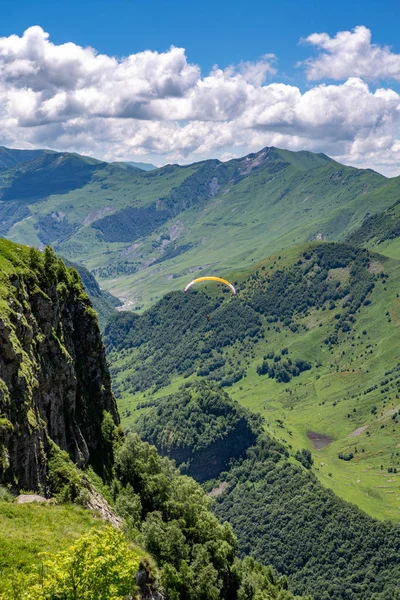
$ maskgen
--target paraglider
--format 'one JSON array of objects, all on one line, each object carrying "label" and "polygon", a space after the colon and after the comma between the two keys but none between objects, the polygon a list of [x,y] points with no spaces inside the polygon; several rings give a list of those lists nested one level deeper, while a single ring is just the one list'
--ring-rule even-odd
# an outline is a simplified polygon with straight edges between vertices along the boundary
[{"label": "paraglider", "polygon": [[197,278],[187,284],[184,290],[184,292],[188,291],[190,287],[197,283],[205,281],[216,281],[224,284],[228,286],[234,294],[236,294],[236,290],[234,286],[228,281],[219,277],[209,276]]}]

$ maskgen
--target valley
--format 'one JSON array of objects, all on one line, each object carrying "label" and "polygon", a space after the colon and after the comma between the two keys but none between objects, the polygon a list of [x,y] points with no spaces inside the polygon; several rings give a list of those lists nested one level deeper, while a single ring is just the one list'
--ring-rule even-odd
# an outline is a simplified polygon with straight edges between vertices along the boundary
[{"label": "valley", "polygon": [[400,600],[400,55],[398,2],[252,2],[136,2],[7,0],[1,14],[0,53],[0,600]]},{"label": "valley", "polygon": [[[67,258],[82,264],[80,270],[104,327],[116,309],[135,309],[144,319],[147,346],[151,347],[151,335],[172,335],[181,350],[176,356],[180,368],[162,358],[156,374],[136,350],[113,345],[112,325],[105,331],[115,390],[124,425],[130,427],[149,397],[159,397],[176,391],[184,381],[197,379],[204,363],[188,360],[185,336],[176,318],[186,316],[173,313],[170,327],[151,334],[153,320],[164,322],[165,293],[180,289],[197,274],[223,274],[239,284],[239,304],[206,285],[207,302],[202,291],[194,293],[198,314],[212,314],[211,321],[195,323],[197,344],[216,327],[216,337],[223,335],[223,327],[235,328],[238,321],[258,331],[256,339],[223,341],[223,352],[214,344],[211,356],[219,356],[225,365],[199,378],[218,377],[233,398],[264,417],[266,430],[296,451],[305,447],[314,453],[314,472],[323,484],[378,518],[398,520],[400,513],[400,483],[396,473],[387,473],[399,466],[398,410],[397,367],[400,357],[397,346],[400,309],[398,296],[400,247],[398,231],[399,178],[387,179],[376,173],[344,167],[324,155],[267,148],[257,153],[225,163],[207,161],[184,167],[173,165],[148,171],[130,165],[110,164],[74,155],[44,151],[26,152],[3,149],[0,175],[1,211],[6,211],[2,232],[20,242],[38,245],[50,243]],[[254,308],[248,292],[258,275],[292,268],[309,246],[299,244],[315,239],[345,241],[371,250],[369,270],[375,285],[348,332],[335,337],[335,325],[344,317],[343,297],[294,315],[295,330],[277,313],[272,324],[266,317],[246,314]],[[266,355],[288,348],[289,356],[309,361],[313,368],[285,383],[256,372]],[[349,279],[349,266],[329,271],[328,277],[345,288]],[[328,437],[333,441],[317,450],[308,432]],[[282,286],[275,302],[281,303],[286,294],[303,294],[301,283],[290,292]],[[90,278],[94,274],[103,289],[111,290],[114,296],[106,296]],[[148,389],[131,375],[139,370],[141,381],[156,382]],[[130,328],[129,312],[114,319]],[[157,352],[169,353],[168,343]],[[29,193],[20,194],[27,181]],[[338,457],[353,454],[349,462]],[[83,264],[93,272],[84,273]],[[25,210],[30,216],[19,219]]]},{"label": "valley", "polygon": [[210,274],[225,273],[255,263],[276,252],[311,240],[342,241],[361,224],[364,217],[387,209],[400,198],[399,178],[388,179],[372,171],[346,167],[324,155],[307,152],[291,152],[271,147],[245,157],[225,162],[210,160],[186,166],[170,165],[147,172],[135,167],[107,163],[73,154],[43,152],[32,160],[31,154],[14,156],[17,165],[9,169],[10,154],[17,151],[2,149],[5,157],[0,175],[0,212],[3,216],[1,233],[13,241],[38,246],[50,244],[64,257],[91,270],[102,286],[123,301],[125,309],[144,310],[170,290],[183,288],[196,272],[206,271]]},{"label": "valley", "polygon": [[[209,284],[205,295],[202,291],[193,293],[194,325],[183,308],[171,314],[166,300],[141,316],[151,322],[156,318],[161,327],[166,327],[166,344],[176,345],[178,339],[182,350],[176,349],[177,357],[190,356],[198,334],[212,349],[210,354],[206,353],[195,359],[195,364],[174,372],[174,359],[169,350],[164,350],[171,358],[166,367],[171,376],[166,379],[157,356],[153,367],[148,354],[153,338],[138,343],[128,337],[119,345],[116,341],[118,334],[111,323],[105,331],[115,389],[124,425],[129,427],[135,418],[142,413],[149,397],[159,398],[177,390],[183,382],[204,378],[219,379],[235,400],[264,417],[266,431],[289,446],[293,452],[306,448],[313,453],[315,474],[323,484],[345,499],[355,503],[371,515],[380,518],[398,520],[400,515],[400,477],[394,470],[400,471],[400,432],[398,423],[400,370],[398,342],[400,321],[399,266],[396,260],[375,255],[365,270],[374,281],[374,287],[350,318],[349,327],[343,325],[336,340],[332,335],[346,314],[342,299],[327,299],[318,307],[312,305],[285,324],[281,314],[270,322],[257,313],[248,314],[245,328],[258,327],[256,335],[245,340],[234,339],[227,343],[223,335],[241,335],[242,306],[254,307],[248,290],[257,277],[267,272],[269,276],[292,267],[317,245],[304,247],[274,256],[242,274],[232,273],[229,279],[238,283],[238,300],[225,293],[215,292]],[[256,373],[267,355],[282,362],[287,358],[307,360],[312,367],[286,382]],[[329,270],[330,281],[345,284],[349,277],[348,266]],[[330,437],[332,442],[317,450],[309,437],[309,431]],[[203,375],[201,370],[211,361],[223,363],[226,372],[219,374],[217,369]],[[302,280],[287,290],[289,301],[301,294]],[[124,329],[128,317],[121,314],[113,320]],[[143,374],[147,381],[156,385],[142,389],[138,374]],[[170,299],[190,304],[188,297],[179,293]],[[155,330],[156,345],[160,348],[160,334]],[[349,462],[338,457],[353,454]],[[219,305],[213,310],[208,298]],[[359,285],[359,279],[354,282],[355,290]]]},{"label": "valley", "polygon": [[[24,412],[12,412],[4,390],[16,401],[18,389],[7,375],[0,400],[6,418],[1,444],[5,482],[10,488],[14,477],[65,502],[86,503],[97,488],[124,522],[125,533],[143,557],[148,552],[158,564],[150,572],[172,594],[198,593],[213,568],[211,588],[241,599],[249,574],[255,593],[269,585],[270,598],[293,598],[286,588],[317,600],[384,600],[396,597],[398,523],[400,519],[400,284],[399,179],[341,165],[324,155],[267,148],[257,153],[223,163],[213,160],[182,167],[175,164],[149,171],[127,163],[108,163],[73,154],[42,151],[27,154],[2,148],[0,154],[0,227],[5,240],[0,243],[4,288],[0,297],[15,347],[34,377],[11,366],[27,385],[36,416],[25,424],[24,445],[36,434],[41,458],[36,480],[18,471],[14,449],[7,457]],[[60,391],[59,407],[65,394],[77,400],[76,416],[61,416],[73,433],[46,429],[46,384]],[[184,285],[195,276],[222,275],[235,285],[237,295],[215,283],[203,283],[183,293]],[[203,520],[214,523],[215,537],[199,535],[209,554],[197,554],[190,530],[201,531]],[[36,314],[36,295],[47,298],[56,324],[49,327],[43,311]],[[47,346],[54,349],[64,370],[58,380]],[[99,524],[78,521],[75,526],[89,535]],[[75,360],[78,355],[90,365],[93,382]],[[91,397],[107,402],[102,416],[92,402]],[[276,569],[280,576],[270,575],[253,558]],[[88,414],[96,414],[96,436],[92,433]],[[58,455],[46,435],[69,454]],[[103,384],[96,373],[96,355],[101,362]],[[32,473],[37,454],[28,452]],[[35,554],[36,542],[33,538],[27,557]],[[220,547],[230,548],[219,563]],[[104,349],[96,323],[103,331]],[[217,524],[216,517],[234,527]]]}]

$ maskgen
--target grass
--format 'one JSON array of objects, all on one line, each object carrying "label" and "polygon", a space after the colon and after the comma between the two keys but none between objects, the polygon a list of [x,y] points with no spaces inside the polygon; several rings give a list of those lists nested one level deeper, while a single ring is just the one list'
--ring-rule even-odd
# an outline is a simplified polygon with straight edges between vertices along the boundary
[{"label": "grass", "polygon": [[41,554],[45,552],[57,552],[67,548],[84,533],[94,528],[103,528],[104,524],[99,518],[95,518],[89,511],[74,505],[27,504],[21,505],[0,500],[0,593],[4,590],[3,585],[18,572],[30,572],[41,564]]},{"label": "grass", "polygon": [[[360,181],[349,182],[347,192],[348,205],[336,188],[331,189],[327,181],[337,168],[335,164],[318,168],[317,172],[303,172],[293,167],[284,181],[288,193],[281,199],[283,181],[279,176],[266,183],[266,174],[263,170],[233,186],[231,190],[212,199],[203,210],[191,209],[178,215],[184,229],[180,240],[181,244],[192,242],[195,247],[182,255],[159,264],[142,268],[138,272],[123,279],[114,277],[102,279],[102,285],[115,295],[129,299],[134,307],[144,309],[170,290],[182,288],[199,270],[211,275],[224,273],[258,262],[266,256],[321,235],[330,240],[338,239],[346,229],[357,203]],[[143,245],[143,258],[151,258],[155,251]],[[375,210],[368,200],[362,205],[367,210]],[[344,219],[342,212],[349,216]],[[382,197],[381,205],[386,203]],[[307,206],[302,203],[307,199]]]},{"label": "grass", "polygon": [[[305,152],[294,153],[273,148],[268,159],[251,170],[251,158],[221,164],[213,173],[212,161],[181,167],[174,165],[146,173],[127,171],[114,165],[80,163],[75,155],[63,161],[62,168],[73,177],[76,187],[66,193],[53,195],[42,186],[40,197],[24,198],[23,202],[30,209],[30,214],[12,226],[6,235],[15,242],[40,245],[40,217],[62,215],[78,229],[66,239],[54,239],[52,243],[58,252],[73,261],[83,264],[101,278],[102,287],[124,300],[129,308],[144,309],[170,290],[183,288],[198,270],[208,274],[220,274],[255,263],[266,256],[296,244],[318,238],[330,240],[342,239],[360,224],[365,214],[383,210],[394,202],[400,183],[397,179],[388,180],[378,174],[343,166],[323,156]],[[182,203],[188,199],[195,205],[176,212],[175,216],[155,231],[134,243],[106,242],[99,231],[92,228],[90,223],[128,206],[145,207],[168,196],[172,191]],[[167,235],[178,244],[193,247],[176,257],[157,264],[151,264],[163,254],[162,235]],[[213,174],[219,179],[220,188],[215,196],[197,205],[196,200],[210,184]],[[37,175],[32,162],[18,167],[18,173],[28,181]],[[58,164],[56,154],[46,157],[46,163]],[[10,170],[1,175],[6,183],[10,178]],[[52,182],[58,170],[49,167]],[[195,182],[187,184],[191,175],[198,177]],[[87,169],[92,178],[87,182]]]},{"label": "grass", "polygon": [[[282,326],[279,332],[272,328],[267,333],[268,342],[260,341],[246,357],[238,347],[228,349],[228,355],[247,364],[247,376],[226,390],[241,404],[263,415],[267,431],[290,447],[292,454],[303,447],[312,450],[314,461],[313,470],[321,482],[343,498],[358,505],[368,514],[381,519],[400,520],[400,424],[395,423],[388,411],[395,408],[400,409],[399,393],[395,385],[400,377],[400,369],[386,376],[400,361],[398,342],[400,338],[400,300],[397,295],[400,288],[400,269],[397,260],[376,257],[390,277],[386,280],[378,279],[370,298],[372,303],[360,309],[353,330],[331,349],[323,342],[338,310],[312,310],[308,316],[299,320],[299,332],[295,333]],[[288,383],[279,383],[265,376],[257,376],[256,369],[267,352],[277,351],[288,346],[290,356],[309,360],[314,367]],[[118,402],[123,424],[127,427],[143,410],[136,410],[136,405],[151,398],[150,391],[133,394],[126,390]],[[118,356],[112,356],[117,372],[115,378],[117,382],[123,382],[133,367],[135,351],[126,351]],[[293,249],[271,257],[253,268],[274,268],[291,265],[297,258],[300,249]],[[307,434],[308,430],[334,438],[332,443],[320,450],[315,450]],[[175,377],[169,386],[158,391],[154,396],[159,397],[176,391],[187,379]],[[227,277],[239,284],[251,273],[252,269],[232,273]],[[354,453],[354,458],[348,462],[338,458],[339,453]],[[368,428],[358,436],[347,437],[353,432],[366,424]],[[347,277],[341,268],[331,276],[341,279]],[[399,473],[388,473],[388,468],[396,467]],[[388,385],[382,385],[383,380],[392,378]],[[364,394],[370,388],[377,388]]]},{"label": "grass", "polygon": [[9,275],[19,270],[27,270],[29,248],[23,246],[19,246],[1,238],[0,241],[0,316],[5,320],[11,312],[10,298],[14,297],[15,291],[9,280]]}]

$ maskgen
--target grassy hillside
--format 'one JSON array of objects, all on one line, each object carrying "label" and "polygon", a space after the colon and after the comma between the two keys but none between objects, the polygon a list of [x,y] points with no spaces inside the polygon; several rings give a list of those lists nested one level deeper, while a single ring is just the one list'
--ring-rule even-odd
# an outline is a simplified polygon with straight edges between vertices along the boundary
[{"label": "grassy hillside", "polygon": [[91,512],[73,505],[27,504],[20,505],[2,500],[0,506],[0,598],[5,586],[20,573],[30,573],[36,568],[40,567],[43,552],[55,553],[66,549],[83,534],[93,529],[100,529],[104,527],[104,522],[94,517]]},{"label": "grassy hillside", "polygon": [[125,162],[117,162],[113,163],[128,169],[139,169],[145,171],[149,171],[157,169],[157,167],[151,163],[137,162],[127,161]]},{"label": "grassy hillside", "polygon": [[9,169],[18,165],[22,163],[28,162],[37,158],[45,154],[49,154],[53,152],[49,150],[26,150],[12,149],[0,146],[0,171]]},{"label": "grassy hillside", "polygon": [[[249,450],[247,460],[224,475],[223,485],[225,489],[219,497],[216,512],[220,519],[228,519],[238,536],[241,553],[249,553],[257,559],[271,562],[278,571],[287,575],[291,586],[295,591],[311,593],[316,600],[400,599],[398,548],[400,529],[398,524],[382,523],[370,518],[353,505],[341,501],[331,492],[323,488],[311,474],[288,461],[274,462],[262,445]],[[222,483],[216,482],[216,486],[221,490]]]},{"label": "grassy hillside", "polygon": [[[348,238],[349,242],[357,245],[373,249],[388,256],[396,258],[400,258],[400,200],[399,195],[392,187],[390,197],[397,198],[396,202],[384,211],[378,212],[365,218],[362,222],[361,226],[350,234]],[[384,188],[389,191],[389,185]]]},{"label": "grassy hillside", "polygon": [[[206,473],[215,480],[206,482],[205,487],[217,500],[216,513],[222,521],[226,519],[234,526],[242,555],[248,554],[273,565],[279,572],[288,576],[291,587],[298,593],[311,593],[316,600],[350,600],[374,598],[398,598],[400,593],[399,578],[398,544],[400,533],[399,524],[380,523],[368,517],[353,505],[347,504],[321,485],[311,472],[312,460],[310,451],[303,450],[290,457],[286,448],[261,431],[260,420],[255,420],[251,412],[243,409],[222,390],[202,381],[196,384],[185,384],[177,393],[147,403],[146,414],[135,423],[135,429],[141,436],[154,442],[159,450],[176,459],[182,471],[190,467],[195,477],[202,480]],[[253,439],[244,440],[237,427],[238,415],[254,433]],[[227,463],[222,440],[231,437],[229,445],[231,463]]]},{"label": "grassy hillside", "polygon": [[268,147],[258,153],[223,163],[211,160],[183,167],[172,165],[146,172],[121,163],[110,164],[68,153],[45,153],[8,167],[0,173],[0,226],[2,234],[18,242],[32,245],[51,244],[64,256],[89,268],[107,289],[124,301],[126,307],[139,309],[148,306],[168,291],[182,288],[196,272],[219,273],[253,264],[269,254],[308,240],[341,240],[360,225],[366,215],[385,210],[398,199],[399,179],[389,180],[374,172],[343,166],[324,155],[307,152],[295,153]]},{"label": "grassy hillside", "polygon": [[[144,308],[171,289],[183,288],[196,272],[216,274],[257,262],[270,253],[312,239],[338,239],[352,224],[353,220],[361,220],[365,213],[374,209],[375,201],[363,203],[366,192],[382,185],[387,180],[373,173],[345,168],[326,158],[305,156],[302,160],[292,153],[274,150],[262,160],[258,154],[248,160],[259,164],[237,181],[231,179],[202,207],[193,206],[178,215],[176,219],[169,221],[147,241],[139,240],[132,249],[133,256],[126,255],[126,276],[123,282],[115,276],[112,255],[107,267],[98,268],[95,263],[90,263],[97,277],[104,278],[104,285],[117,296],[127,298],[129,308]],[[237,169],[245,170],[245,159],[241,161],[231,161]],[[179,236],[166,247],[164,238]],[[386,195],[380,200],[386,208]],[[221,180],[217,170],[213,176]],[[357,208],[360,212],[354,217]]]},{"label": "grassy hillside", "polygon": [[[144,403],[176,391],[184,381],[210,379],[227,388],[234,399],[264,416],[266,430],[279,440],[284,442],[292,453],[305,448],[311,450],[314,460],[313,472],[324,485],[376,517],[397,520],[400,516],[400,482],[399,473],[400,467],[399,392],[400,374],[398,345],[400,321],[399,265],[397,261],[345,245],[316,244],[296,248],[272,257],[249,270],[230,274],[239,289],[236,297],[211,284],[186,294],[178,292],[168,295],[141,316],[125,312],[113,319],[106,330],[106,339],[116,393],[124,425],[128,426],[146,409]],[[352,454],[350,461],[342,458]]]},{"label": "grassy hillside", "polygon": [[[181,474],[170,460],[157,454],[157,450],[134,435],[126,437],[118,425],[119,419],[112,394],[104,349],[93,310],[76,271],[65,266],[49,247],[42,253],[35,249],[17,245],[7,240],[0,240],[0,480],[11,491],[31,490],[52,499],[52,503],[41,506],[15,506],[0,485],[0,597],[5,600],[45,600],[49,598],[77,598],[113,600],[136,596],[140,587],[142,597],[148,597],[157,585],[167,600],[215,600],[219,598],[244,599],[294,600],[287,588],[287,580],[253,560],[241,561],[237,555],[237,541],[230,526],[217,520],[211,509],[212,501],[194,480]],[[123,527],[123,534],[110,527],[104,528],[91,515],[71,506],[72,502],[98,511]],[[240,410],[232,418],[232,430],[240,433]],[[242,432],[251,441],[253,437],[251,430]],[[40,556],[40,550],[52,553],[46,557]],[[102,494],[106,496],[113,509],[105,503]]]}]

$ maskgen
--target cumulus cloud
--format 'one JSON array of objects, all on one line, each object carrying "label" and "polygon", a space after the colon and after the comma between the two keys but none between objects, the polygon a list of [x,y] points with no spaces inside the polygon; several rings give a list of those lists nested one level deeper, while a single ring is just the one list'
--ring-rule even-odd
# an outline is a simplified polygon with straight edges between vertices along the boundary
[{"label": "cumulus cloud", "polygon": [[335,37],[331,37],[326,33],[314,33],[303,40],[321,52],[314,58],[308,59],[305,63],[308,80],[319,80],[323,79],[342,80],[348,77],[355,76],[373,80],[393,80],[400,81],[400,54],[392,53],[388,46],[383,47],[371,43],[371,31],[364,26],[358,26],[352,31],[346,31],[338,32]]},{"label": "cumulus cloud", "polygon": [[[104,55],[72,43],[54,45],[43,28],[30,27],[21,37],[15,35],[0,38],[0,143],[16,147],[46,147],[79,152],[110,160],[148,159],[159,163],[186,162],[212,157],[226,158],[255,151],[266,145],[274,145],[294,150],[307,149],[324,152],[346,163],[376,168],[387,173],[397,173],[400,160],[399,128],[400,124],[400,95],[393,90],[385,88],[371,89],[361,75],[348,62],[347,80],[338,84],[319,84],[303,92],[297,86],[270,81],[277,77],[275,56],[267,53],[257,62],[244,62],[222,69],[215,67],[204,76],[198,66],[189,62],[183,49],[172,47],[164,52],[144,51],[122,58]],[[314,34],[307,39],[325,53],[307,63],[308,77],[314,68],[316,74],[324,70],[317,62],[334,56],[332,41],[327,34]],[[357,28],[350,36],[357,36],[366,28]],[[338,42],[336,55],[342,53],[343,44]],[[357,49],[357,39],[350,37]]]}]

